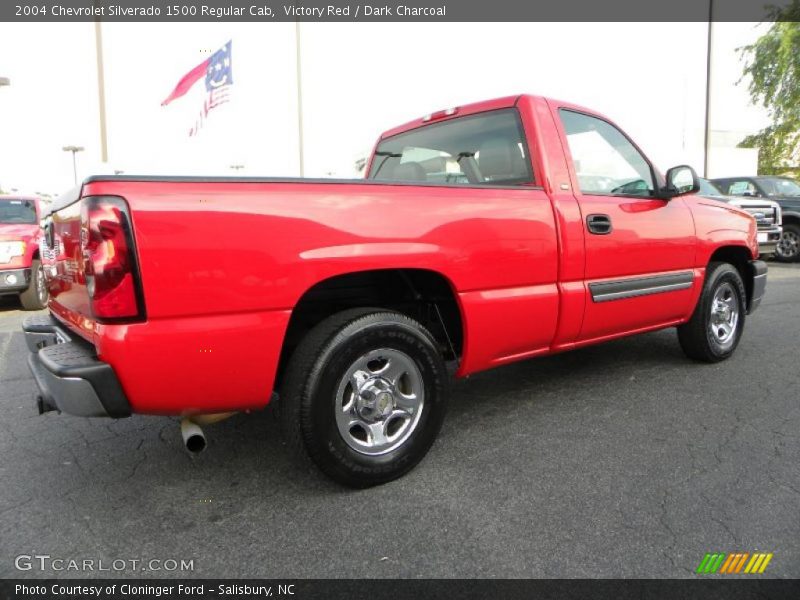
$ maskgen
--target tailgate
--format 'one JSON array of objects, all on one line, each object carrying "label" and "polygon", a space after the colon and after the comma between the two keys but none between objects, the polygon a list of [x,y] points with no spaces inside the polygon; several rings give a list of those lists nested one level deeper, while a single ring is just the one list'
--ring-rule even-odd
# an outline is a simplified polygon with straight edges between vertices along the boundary
[{"label": "tailgate", "polygon": [[81,210],[80,195],[81,189],[79,185],[57,199],[45,221],[45,243],[46,249],[43,253],[50,295],[50,309],[69,324],[73,330],[90,339],[93,331],[93,325],[89,294],[87,290],[81,243]]},{"label": "tailgate", "polygon": [[76,188],[58,199],[45,222],[45,241],[51,253],[51,262],[47,265],[48,285],[51,296],[50,309],[76,332],[92,342],[96,322],[109,323],[127,323],[144,321],[144,304],[130,212],[127,203],[122,197],[113,195],[84,196],[81,189]]}]

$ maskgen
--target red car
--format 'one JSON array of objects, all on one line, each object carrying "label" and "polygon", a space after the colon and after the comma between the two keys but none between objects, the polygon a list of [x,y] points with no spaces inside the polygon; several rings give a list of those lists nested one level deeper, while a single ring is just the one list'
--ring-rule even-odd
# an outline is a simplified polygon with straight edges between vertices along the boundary
[{"label": "red car", "polygon": [[40,202],[38,198],[4,195],[0,197],[0,295],[18,295],[24,310],[40,310],[46,306],[48,295],[40,254]]},{"label": "red car", "polygon": [[356,487],[388,482],[412,469],[430,449],[444,418],[450,380],[496,366],[652,330],[677,327],[679,341],[688,357],[713,363],[730,357],[739,342],[747,315],[759,305],[766,286],[766,266],[758,257],[755,219],[732,205],[696,196],[698,181],[690,166],[675,167],[662,176],[641,151],[612,121],[582,107],[524,94],[441,111],[386,132],[378,140],[364,180],[95,176],[56,203],[46,225],[50,244],[62,248],[51,285],[50,316],[25,321],[31,367],[40,388],[40,407],[81,415],[123,417],[133,413],[184,416],[184,439],[192,450],[205,445],[198,425],[238,412],[258,411],[275,401],[288,442],[335,480]]}]

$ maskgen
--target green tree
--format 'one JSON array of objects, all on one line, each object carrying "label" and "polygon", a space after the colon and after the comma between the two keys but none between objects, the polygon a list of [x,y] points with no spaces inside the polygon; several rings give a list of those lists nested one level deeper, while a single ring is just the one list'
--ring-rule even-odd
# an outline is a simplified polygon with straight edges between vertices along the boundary
[{"label": "green tree", "polygon": [[747,137],[740,143],[740,147],[759,147],[759,174],[800,174],[800,66],[800,0],[792,0],[788,5],[772,14],[774,21],[769,30],[754,43],[740,49],[745,62],[744,75],[750,77],[749,92],[753,102],[766,108],[771,119],[771,125],[758,133]]}]

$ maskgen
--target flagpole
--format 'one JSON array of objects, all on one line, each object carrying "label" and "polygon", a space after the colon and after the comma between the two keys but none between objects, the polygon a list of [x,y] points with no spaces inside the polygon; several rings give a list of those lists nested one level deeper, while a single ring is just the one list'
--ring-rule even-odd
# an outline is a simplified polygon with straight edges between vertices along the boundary
[{"label": "flagpole", "polygon": [[301,64],[300,27],[299,19],[296,23],[296,70],[297,92],[298,124],[299,158],[299,165],[300,177],[304,177],[304,144],[303,121],[302,81]]},{"label": "flagpole", "polygon": [[106,114],[105,89],[104,77],[103,46],[101,24],[99,20],[95,20],[95,27],[96,56],[97,70],[100,136],[101,148],[101,159],[104,163],[108,162],[108,150],[107,137]]}]

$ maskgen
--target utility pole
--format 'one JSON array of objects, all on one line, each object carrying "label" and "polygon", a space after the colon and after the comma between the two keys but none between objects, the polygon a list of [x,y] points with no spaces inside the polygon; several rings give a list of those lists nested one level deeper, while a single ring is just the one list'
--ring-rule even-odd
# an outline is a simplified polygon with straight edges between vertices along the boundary
[{"label": "utility pole", "polygon": [[704,163],[703,174],[704,178],[709,178],[709,162],[710,146],[711,142],[710,137],[710,115],[711,97],[712,75],[712,60],[713,38],[713,8],[714,0],[708,0],[709,4],[708,23],[707,52],[706,77],[705,121],[704,150]]},{"label": "utility pole", "polygon": [[103,45],[102,36],[101,23],[98,19],[95,24],[96,59],[97,69],[99,114],[99,122],[101,150],[101,159],[104,163],[108,161],[107,128],[106,119],[105,85],[104,78]]},{"label": "utility pole", "polygon": [[69,145],[62,148],[63,151],[72,153],[73,170],[74,180],[74,184],[77,185],[77,177],[76,158],[76,154],[84,150],[82,146]]},{"label": "utility pole", "polygon": [[[6,77],[0,77],[0,87],[9,86],[10,86],[10,79]],[[0,186],[0,193],[2,193],[2,186]]]},{"label": "utility pole", "polygon": [[300,23],[298,19],[296,22],[296,70],[297,92],[298,128],[299,154],[299,165],[300,177],[304,177],[304,148],[303,115],[302,86],[301,52]]}]

